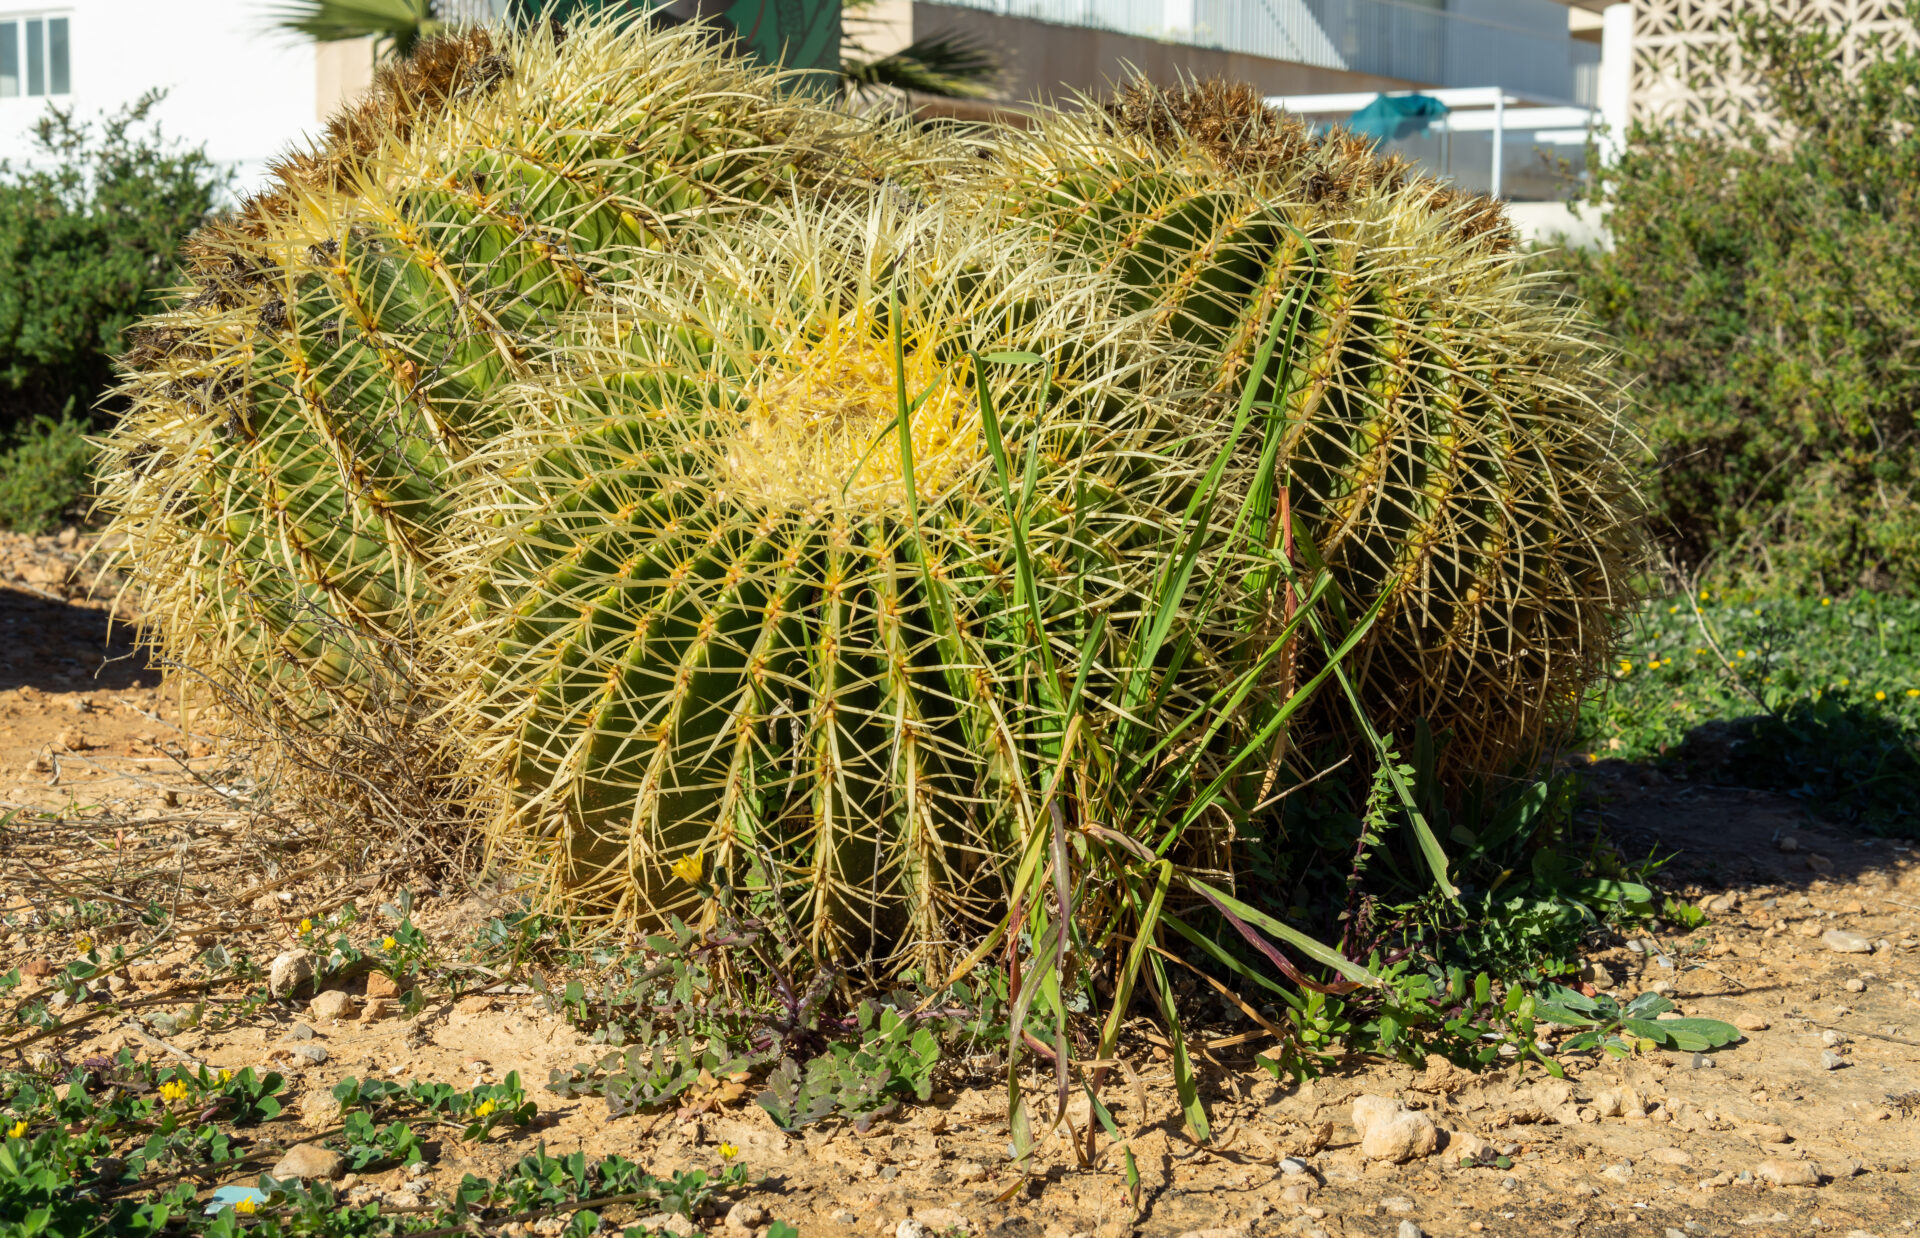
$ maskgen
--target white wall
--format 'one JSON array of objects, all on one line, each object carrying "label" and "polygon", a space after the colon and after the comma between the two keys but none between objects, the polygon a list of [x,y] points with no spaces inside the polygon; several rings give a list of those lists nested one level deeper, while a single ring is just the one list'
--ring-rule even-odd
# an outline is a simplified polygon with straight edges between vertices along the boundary
[{"label": "white wall", "polygon": [[153,86],[169,91],[157,114],[165,132],[191,144],[204,143],[211,158],[237,169],[236,189],[243,193],[261,183],[265,163],[316,127],[316,54],[312,43],[295,42],[267,29],[267,0],[68,0],[39,7],[17,0],[0,0],[0,21],[9,15],[69,16],[71,23],[71,96],[0,98],[0,157],[22,162],[32,154],[31,130],[50,102],[75,109],[83,119],[132,101]]}]

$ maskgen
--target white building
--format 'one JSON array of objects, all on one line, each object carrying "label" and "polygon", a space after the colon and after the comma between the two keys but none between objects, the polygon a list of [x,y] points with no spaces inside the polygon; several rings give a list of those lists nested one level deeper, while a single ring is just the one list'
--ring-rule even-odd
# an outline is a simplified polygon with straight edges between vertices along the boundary
[{"label": "white building", "polygon": [[259,183],[266,161],[316,132],[319,120],[371,77],[371,47],[360,42],[319,46],[271,30],[267,0],[73,0],[20,7],[21,0],[0,0],[0,157],[19,164],[33,157],[32,129],[50,105],[73,109],[83,119],[123,107],[154,87],[167,93],[155,114],[164,132],[192,144],[204,143],[211,158],[236,169],[241,192]]}]

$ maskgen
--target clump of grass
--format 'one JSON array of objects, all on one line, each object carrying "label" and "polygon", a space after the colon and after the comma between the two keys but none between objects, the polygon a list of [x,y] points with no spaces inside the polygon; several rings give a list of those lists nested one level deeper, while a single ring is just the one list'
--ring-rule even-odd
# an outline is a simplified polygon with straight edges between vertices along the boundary
[{"label": "clump of grass", "polygon": [[1635,616],[1606,686],[1582,708],[1579,738],[1594,759],[1679,757],[1689,736],[1708,723],[1732,720],[1735,745],[1718,776],[1800,795],[1824,814],[1889,834],[1920,835],[1920,599],[1864,592],[1845,597],[1707,589],[1688,596],[1648,601]]}]

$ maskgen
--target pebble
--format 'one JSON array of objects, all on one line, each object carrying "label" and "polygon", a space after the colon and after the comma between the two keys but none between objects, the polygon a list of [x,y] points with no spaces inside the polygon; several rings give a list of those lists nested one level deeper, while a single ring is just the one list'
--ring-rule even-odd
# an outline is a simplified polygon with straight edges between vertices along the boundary
[{"label": "pebble", "polygon": [[309,1004],[309,1012],[316,1021],[335,1021],[345,1018],[351,1010],[353,998],[342,990],[328,990],[315,996]]},{"label": "pebble", "polygon": [[1397,1228],[1396,1238],[1425,1238],[1424,1232],[1419,1225],[1410,1220],[1402,1220]]},{"label": "pebble", "polygon": [[1791,1137],[1788,1131],[1784,1126],[1774,1123],[1762,1123],[1749,1126],[1747,1133],[1758,1142],[1776,1144],[1789,1142]]},{"label": "pebble", "polygon": [[365,994],[368,998],[394,998],[400,996],[401,990],[399,985],[389,976],[382,972],[376,971],[371,973],[366,977]]},{"label": "pebble", "polygon": [[318,1065],[327,1061],[329,1055],[327,1050],[324,1046],[316,1044],[302,1044],[294,1047],[291,1052],[295,1057],[301,1059],[310,1064]]},{"label": "pebble", "polygon": [[287,1038],[296,1042],[308,1041],[313,1040],[316,1034],[313,1028],[304,1022],[297,1022],[289,1032]]},{"label": "pebble", "polygon": [[303,1143],[292,1147],[272,1169],[271,1176],[281,1179],[336,1179],[344,1172],[345,1162],[341,1155],[319,1144]]},{"label": "pebble", "polygon": [[1438,1129],[1427,1114],[1408,1110],[1400,1102],[1385,1097],[1366,1095],[1354,1100],[1351,1120],[1361,1136],[1361,1152],[1365,1159],[1399,1164],[1431,1154],[1438,1147]]},{"label": "pebble", "polygon": [[1848,1037],[1842,1032],[1837,1029],[1828,1028],[1824,1030],[1821,1036],[1821,1043],[1828,1048],[1834,1048],[1848,1043]]},{"label": "pebble", "polygon": [[961,1184],[969,1184],[983,1181],[987,1175],[985,1167],[978,1162],[964,1161],[955,1164],[951,1170],[954,1182]]},{"label": "pebble", "polygon": [[1872,941],[1863,935],[1849,930],[1839,929],[1831,929],[1821,935],[1821,939],[1828,948],[1838,953],[1871,953],[1873,946]]},{"label": "pebble", "polygon": [[1864,980],[1857,978],[1851,978],[1845,982],[1844,986],[1847,991],[1854,993],[1859,993],[1864,992],[1867,986]]},{"label": "pebble", "polygon": [[1768,1159],[1759,1163],[1752,1171],[1756,1177],[1777,1186],[1816,1186],[1820,1183],[1818,1169],[1809,1162],[1797,1160]]},{"label": "pebble", "polygon": [[1692,1164],[1692,1157],[1681,1149],[1670,1147],[1657,1147],[1650,1150],[1647,1154],[1648,1158],[1658,1163],[1677,1166],[1684,1166]]},{"label": "pebble", "polygon": [[313,977],[316,970],[315,956],[308,950],[294,950],[281,953],[273,959],[269,968],[269,988],[272,995],[278,997],[291,995],[293,991]]},{"label": "pebble", "polygon": [[1405,1196],[1392,1196],[1384,1198],[1380,1201],[1382,1207],[1397,1215],[1403,1215],[1410,1214],[1415,1208],[1414,1200]]},{"label": "pebble", "polygon": [[1279,1163],[1280,1172],[1285,1176],[1292,1176],[1303,1175],[1309,1173],[1309,1167],[1305,1161],[1297,1157],[1285,1157]]},{"label": "pebble", "polygon": [[1750,1032],[1768,1030],[1771,1026],[1769,1020],[1763,1016],[1756,1013],[1743,1012],[1736,1015],[1732,1021],[1737,1029]]},{"label": "pebble", "polygon": [[1250,1238],[1250,1230],[1246,1224],[1190,1230],[1181,1233],[1177,1238]]},{"label": "pebble", "polygon": [[1831,1051],[1822,1052],[1820,1063],[1822,1069],[1828,1071],[1835,1071],[1846,1067],[1850,1064],[1845,1057]]},{"label": "pebble", "polygon": [[[907,1218],[900,1221],[894,1229],[894,1238],[932,1238],[933,1233],[923,1221],[913,1218]],[[731,1225],[731,1217],[728,1224]]]}]

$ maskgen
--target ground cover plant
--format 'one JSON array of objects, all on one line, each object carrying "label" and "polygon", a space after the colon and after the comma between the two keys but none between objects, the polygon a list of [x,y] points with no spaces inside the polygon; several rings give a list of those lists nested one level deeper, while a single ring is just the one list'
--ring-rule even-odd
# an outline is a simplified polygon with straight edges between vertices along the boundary
[{"label": "ground cover plant", "polygon": [[1920,55],[1895,38],[1854,68],[1844,65],[1833,33],[1798,21],[1782,6],[1763,6],[1742,22],[1740,60],[1759,93],[1755,104],[1732,110],[1724,132],[1637,126],[1600,179],[1611,249],[1567,255],[1581,293],[1623,350],[1623,362],[1639,377],[1647,440],[1659,461],[1649,480],[1660,539],[1684,571],[1710,566],[1718,578],[1771,577],[1827,596],[1858,587],[1911,592],[1920,578],[1920,447],[1912,351],[1920,270],[1920,207],[1910,171],[1920,157]]},{"label": "ground cover plant", "polygon": [[[1800,796],[1813,812],[1897,836],[1914,837],[1920,827],[1920,601],[1901,594],[1865,592],[1802,596],[1779,590],[1709,587],[1678,597],[1649,599],[1636,615],[1605,689],[1590,699],[1582,714],[1578,741],[1597,759],[1696,761],[1741,784],[1778,789]],[[1688,742],[1711,723],[1733,723],[1712,743]]]}]

